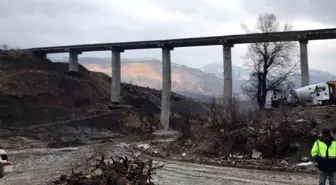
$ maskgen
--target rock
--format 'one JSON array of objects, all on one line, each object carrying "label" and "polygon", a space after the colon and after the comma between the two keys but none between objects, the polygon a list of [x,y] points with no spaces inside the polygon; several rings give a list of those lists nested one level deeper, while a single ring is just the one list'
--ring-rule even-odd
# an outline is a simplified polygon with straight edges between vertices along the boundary
[{"label": "rock", "polygon": [[309,161],[309,157],[302,157],[301,160],[303,162],[308,162]]},{"label": "rock", "polygon": [[304,167],[309,166],[313,166],[314,164],[314,163],[310,161],[308,162],[296,164],[296,166],[306,166]]},{"label": "rock", "polygon": [[290,164],[286,161],[284,160],[283,159],[280,163],[287,166],[288,165]]},{"label": "rock", "polygon": [[261,159],[262,157],[262,153],[258,151],[253,149],[252,152],[252,159]]},{"label": "rock", "polygon": [[150,146],[149,144],[140,144],[136,146],[141,149],[146,150],[151,147]]},{"label": "rock", "polygon": [[183,154],[180,156],[184,157],[188,154],[184,153],[181,153]]},{"label": "rock", "polygon": [[94,171],[93,170],[92,174],[89,175],[93,176],[96,176],[103,175],[103,171],[100,169],[98,169]]},{"label": "rock", "polygon": [[122,147],[123,148],[127,148],[128,147],[127,143],[122,142],[122,143],[117,144],[116,146]]}]

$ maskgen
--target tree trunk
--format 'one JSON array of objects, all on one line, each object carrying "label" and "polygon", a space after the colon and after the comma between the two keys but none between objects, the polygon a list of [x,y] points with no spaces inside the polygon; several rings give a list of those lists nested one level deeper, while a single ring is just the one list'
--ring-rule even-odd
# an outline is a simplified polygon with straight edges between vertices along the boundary
[{"label": "tree trunk", "polygon": [[[265,107],[266,98],[267,94],[267,86],[266,82],[267,78],[266,79],[267,73],[268,72],[264,72],[262,75],[262,76],[259,80],[258,92],[258,96],[259,100],[258,98],[259,109],[264,109]],[[259,93],[259,89],[260,87],[260,91]]]},{"label": "tree trunk", "polygon": [[260,74],[258,74],[258,79],[257,94],[257,100],[259,107],[260,109],[261,107],[261,95],[262,87],[261,89],[262,85],[262,80]]}]

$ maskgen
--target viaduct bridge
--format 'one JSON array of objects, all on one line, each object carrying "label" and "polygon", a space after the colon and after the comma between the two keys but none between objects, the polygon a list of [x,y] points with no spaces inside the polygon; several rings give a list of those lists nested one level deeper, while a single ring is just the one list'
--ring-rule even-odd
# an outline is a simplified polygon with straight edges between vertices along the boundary
[{"label": "viaduct bridge", "polygon": [[161,122],[167,130],[169,126],[170,109],[171,89],[171,59],[170,54],[173,48],[180,47],[208,46],[213,45],[223,45],[224,81],[224,100],[230,102],[232,101],[232,71],[231,48],[236,44],[241,44],[261,42],[290,41],[297,41],[300,45],[301,76],[302,78],[301,85],[305,86],[309,84],[309,71],[307,45],[309,40],[336,39],[336,28],[330,29],[309,30],[299,31],[278,32],[266,33],[262,33],[234,35],[192,38],[188,38],[165,40],[139,41],[135,42],[104,43],[98,44],[92,44],[46,47],[25,49],[34,56],[46,58],[47,54],[54,53],[69,53],[69,71],[78,71],[78,55],[83,52],[96,51],[111,51],[112,55],[112,72],[111,95],[111,103],[118,103],[120,100],[120,85],[121,81],[120,63],[121,61],[120,54],[126,50],[145,49],[159,48],[162,49],[162,73],[163,77],[162,86],[161,117]]}]

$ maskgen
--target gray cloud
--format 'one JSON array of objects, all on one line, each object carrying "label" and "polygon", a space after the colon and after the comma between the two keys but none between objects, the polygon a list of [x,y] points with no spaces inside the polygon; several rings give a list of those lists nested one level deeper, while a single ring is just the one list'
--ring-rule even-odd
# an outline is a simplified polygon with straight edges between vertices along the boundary
[{"label": "gray cloud", "polygon": [[[179,37],[198,36],[200,32],[205,34],[205,28],[194,21],[183,21],[171,23],[161,22],[148,22],[140,20],[119,9],[118,5],[105,4],[103,0],[91,1],[83,1],[69,0],[65,1],[47,0],[5,0],[0,8],[0,17],[1,23],[0,28],[6,37],[1,37],[1,42],[24,47],[71,44],[91,43],[100,42],[110,42],[151,39],[165,39]],[[192,28],[197,27],[197,29]]]},{"label": "gray cloud", "polygon": [[20,1],[16,0],[10,1],[11,0],[2,1],[2,5],[0,8],[0,16],[10,16],[12,17],[19,16],[18,13],[25,15],[41,15],[51,17],[67,14],[84,14],[92,12],[92,8],[94,8],[94,4],[82,3],[78,3],[78,1],[70,0],[66,1],[50,0],[34,0]]},{"label": "gray cloud", "polygon": [[336,26],[336,12],[335,14],[336,0],[253,0],[251,1],[245,1],[244,5],[246,10],[251,13],[256,14],[264,12],[269,12],[274,13],[278,16],[284,19],[290,19],[294,20],[296,19],[314,21],[320,22],[326,24],[330,26]]},{"label": "gray cloud", "polygon": [[212,6],[205,1],[201,0],[175,0],[165,1],[155,0],[151,0],[152,3],[165,10],[173,12],[177,12],[196,17],[199,21],[202,21],[218,23],[226,21],[230,21],[232,19],[228,12],[226,12],[222,9],[220,7]]}]

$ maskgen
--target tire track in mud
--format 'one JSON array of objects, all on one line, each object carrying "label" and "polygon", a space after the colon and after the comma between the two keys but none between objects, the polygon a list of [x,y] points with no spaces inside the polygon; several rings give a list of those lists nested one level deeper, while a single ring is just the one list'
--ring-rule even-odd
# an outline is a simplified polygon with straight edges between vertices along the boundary
[{"label": "tire track in mud", "polygon": [[[223,182],[227,182],[227,184],[254,184],[252,185],[269,184],[275,185],[286,184],[314,184],[314,178],[311,177],[303,181],[302,179],[287,177],[291,175],[285,174],[274,174],[272,175],[267,172],[257,171],[246,170],[242,169],[238,170],[233,168],[222,168],[214,169],[211,167],[205,166],[207,167],[202,166],[201,168],[195,167],[196,168],[190,167],[184,168],[184,162],[180,165],[172,165],[168,163],[163,170],[158,170],[158,176],[162,176],[162,180],[168,177],[180,178],[180,180],[185,179],[185,182],[180,184],[190,184],[189,180],[190,178],[199,180],[203,180],[210,184],[217,184]],[[199,182],[194,183],[195,184],[203,184]],[[306,180],[311,182],[309,183]],[[300,174],[297,175],[300,176]]]}]

